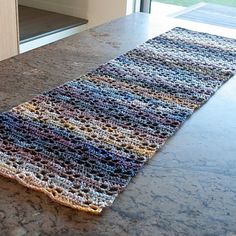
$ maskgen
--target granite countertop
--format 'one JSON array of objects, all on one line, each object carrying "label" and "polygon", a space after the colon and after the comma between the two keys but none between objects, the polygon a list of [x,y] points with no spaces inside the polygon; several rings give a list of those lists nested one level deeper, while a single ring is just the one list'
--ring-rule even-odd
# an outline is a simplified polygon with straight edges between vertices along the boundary
[{"label": "granite countertop", "polygon": [[[59,235],[184,235],[224,235],[231,236],[236,235],[236,135],[236,78],[234,77],[228,82],[211,98],[209,102],[196,112],[132,181],[126,190],[117,198],[112,207],[108,208],[99,216],[77,211],[60,205],[52,201],[44,194],[30,190],[13,181],[0,177],[0,229],[1,235]],[[133,48],[147,39],[173,27],[174,24],[164,24],[145,14],[138,13],[109,23],[46,46],[4,61],[0,62],[0,111],[5,111],[18,104],[28,100],[37,94],[70,80],[77,78],[91,69]]]}]

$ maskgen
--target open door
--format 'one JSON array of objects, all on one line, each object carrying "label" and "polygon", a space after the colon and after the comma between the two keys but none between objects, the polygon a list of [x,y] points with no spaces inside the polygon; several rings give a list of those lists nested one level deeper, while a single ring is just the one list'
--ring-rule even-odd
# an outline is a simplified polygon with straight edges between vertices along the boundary
[{"label": "open door", "polygon": [[17,0],[0,0],[0,36],[1,34],[0,41],[0,61],[16,55],[18,54],[18,26],[17,21],[18,23],[17,10]]}]

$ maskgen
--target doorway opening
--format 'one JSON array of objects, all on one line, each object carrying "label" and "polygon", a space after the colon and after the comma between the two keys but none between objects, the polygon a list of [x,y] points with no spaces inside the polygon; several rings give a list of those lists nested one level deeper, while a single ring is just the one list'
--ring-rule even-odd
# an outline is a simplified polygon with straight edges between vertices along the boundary
[{"label": "doorway opening", "polygon": [[21,53],[25,52],[44,45],[54,42],[58,40],[72,35],[80,32],[85,29],[88,22],[88,20],[82,18],[60,13],[58,13],[58,10],[53,11],[47,10],[46,6],[42,5],[33,6],[31,1],[22,1],[20,0],[18,6],[19,30],[20,52]]}]

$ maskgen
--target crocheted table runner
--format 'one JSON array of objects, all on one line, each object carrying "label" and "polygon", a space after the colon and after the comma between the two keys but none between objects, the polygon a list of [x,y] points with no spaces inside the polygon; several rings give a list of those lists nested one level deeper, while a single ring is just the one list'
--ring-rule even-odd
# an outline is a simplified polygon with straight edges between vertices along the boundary
[{"label": "crocheted table runner", "polygon": [[44,192],[54,200],[62,204],[81,210],[97,213],[101,212],[103,208],[111,205],[119,193],[124,190],[131,179],[157,151],[179,128],[184,121],[198,108],[209,99],[218,88],[233,75],[236,69],[236,40],[179,28],[175,28],[169,32],[150,40],[133,50],[101,66],[76,80],[64,84],[10,110],[0,114],[0,174],[16,180],[27,187]]}]

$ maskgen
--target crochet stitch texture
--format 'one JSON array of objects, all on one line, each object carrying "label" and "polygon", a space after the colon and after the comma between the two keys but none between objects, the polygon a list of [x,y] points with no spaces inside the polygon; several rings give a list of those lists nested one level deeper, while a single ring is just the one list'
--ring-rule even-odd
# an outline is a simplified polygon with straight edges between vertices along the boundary
[{"label": "crochet stitch texture", "polygon": [[131,179],[157,151],[179,128],[188,117],[211,97],[217,89],[235,73],[236,67],[236,40],[180,28],[176,28],[149,41],[99,67],[76,80],[64,84],[8,111],[0,114],[0,174],[16,180],[27,187],[44,192],[54,200],[60,203],[76,209],[97,213],[101,212],[103,208],[111,205],[119,193],[124,190]]}]

